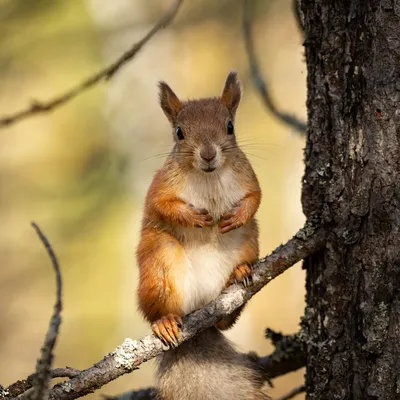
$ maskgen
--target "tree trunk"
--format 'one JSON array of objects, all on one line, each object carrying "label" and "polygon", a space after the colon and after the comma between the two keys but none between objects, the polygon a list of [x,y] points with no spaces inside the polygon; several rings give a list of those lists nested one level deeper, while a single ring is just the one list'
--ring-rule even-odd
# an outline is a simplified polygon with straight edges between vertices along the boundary
[{"label": "tree trunk", "polygon": [[320,219],[332,227],[325,250],[305,260],[307,272],[307,306],[303,324],[308,337],[307,384],[307,399],[400,399],[400,156],[399,146],[400,132],[400,0],[301,0],[305,26],[305,44],[308,72],[308,137],[305,152],[306,169],[303,183],[302,204],[307,217],[317,214]]}]

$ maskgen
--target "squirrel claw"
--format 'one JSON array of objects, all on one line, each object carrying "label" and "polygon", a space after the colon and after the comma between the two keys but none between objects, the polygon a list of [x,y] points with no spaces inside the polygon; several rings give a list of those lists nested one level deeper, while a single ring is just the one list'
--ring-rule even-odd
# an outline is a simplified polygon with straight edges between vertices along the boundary
[{"label": "squirrel claw", "polygon": [[238,203],[235,207],[223,215],[219,223],[220,231],[223,234],[240,227],[243,225],[240,218],[240,204]]},{"label": "squirrel claw", "polygon": [[220,227],[220,232],[224,234],[229,232],[232,230],[239,228],[241,225],[242,224],[238,223],[235,217],[232,217],[224,216],[219,225]]},{"label": "squirrel claw", "polygon": [[[182,328],[183,327],[183,323],[182,318],[176,315],[174,315],[174,318],[179,328]],[[179,334],[179,331],[178,332]]]},{"label": "squirrel claw", "polygon": [[242,264],[238,266],[237,266],[232,273],[230,278],[228,281],[227,286],[228,286],[233,283],[237,283],[238,284],[242,283],[244,287],[248,287],[251,286],[252,282],[252,271],[250,265],[246,264]]},{"label": "squirrel claw", "polygon": [[213,218],[208,211],[209,210],[203,209],[198,209],[194,208],[191,204],[189,206],[194,209],[195,215],[195,219],[197,222],[194,226],[198,228],[210,227],[214,225],[214,221]]},{"label": "squirrel claw", "polygon": [[182,319],[176,315],[170,314],[164,317],[163,317],[152,324],[152,328],[153,332],[159,339],[163,341],[163,343],[173,348],[179,346],[179,330],[182,326]]}]

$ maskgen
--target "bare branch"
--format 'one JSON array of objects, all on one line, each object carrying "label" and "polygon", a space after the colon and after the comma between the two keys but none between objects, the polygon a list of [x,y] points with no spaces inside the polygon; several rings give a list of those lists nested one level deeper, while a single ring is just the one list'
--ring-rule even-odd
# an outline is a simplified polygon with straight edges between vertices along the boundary
[{"label": "bare branch", "polygon": [[307,390],[306,389],[304,385],[302,385],[298,387],[292,390],[292,391],[277,400],[288,400],[292,399],[299,394],[303,393]]},{"label": "bare branch", "polygon": [[[253,284],[248,288],[238,285],[232,285],[217,298],[202,309],[194,312],[185,318],[179,342],[181,343],[193,337],[196,333],[212,326],[223,317],[230,314],[249,299],[271,281],[299,261],[323,248],[326,238],[326,228],[316,227],[314,222],[309,221],[290,241],[276,249],[271,255],[258,261],[254,266],[253,277]],[[95,365],[83,371],[75,377],[68,381],[54,386],[50,391],[50,399],[64,400],[78,398],[90,393],[121,376],[134,370],[141,364],[168,350],[159,339],[152,334],[138,340],[127,339],[118,347]]]},{"label": "bare branch", "polygon": [[300,338],[300,334],[290,335],[283,335],[268,329],[266,336],[271,340],[275,347],[274,352],[267,356],[260,358],[258,361],[260,365],[263,369],[267,378],[272,379],[290,372],[298,370],[306,365],[306,350],[304,342]]},{"label": "bare branch", "polygon": [[[7,392],[9,397],[16,397],[20,395],[28,390],[32,387],[37,376],[37,373],[27,376],[29,377],[23,380],[20,380],[12,384],[5,389]],[[72,378],[78,375],[81,371],[77,369],[69,367],[63,368],[56,368],[50,372],[50,376],[53,380],[53,378]]]},{"label": "bare branch", "polygon": [[111,64],[93,75],[89,77],[79,84],[58,96],[45,102],[35,101],[28,107],[13,114],[0,118],[0,128],[8,126],[21,120],[34,115],[51,111],[73,99],[85,91],[102,81],[106,81],[112,78],[119,69],[129,61],[134,58],[143,47],[156,33],[170,24],[175,17],[184,0],[176,0],[172,6],[140,41],[136,43],[116,60]]},{"label": "bare branch", "polygon": [[253,84],[260,95],[267,109],[276,117],[283,122],[292,127],[304,135],[307,127],[306,123],[294,116],[281,111],[277,107],[271,96],[267,85],[261,73],[256,55],[252,38],[251,9],[251,4],[252,0],[243,0],[244,9],[243,12],[243,33],[246,52],[248,57],[251,77]]},{"label": "bare branch", "polygon": [[52,352],[57,339],[61,322],[62,298],[62,282],[61,273],[58,261],[50,243],[37,224],[32,221],[32,225],[46,249],[52,263],[56,276],[56,301],[43,347],[41,351],[41,358],[37,360],[36,369],[36,374],[33,378],[33,390],[27,397],[33,400],[43,400],[48,398],[48,390],[51,377],[51,368],[53,357]]}]

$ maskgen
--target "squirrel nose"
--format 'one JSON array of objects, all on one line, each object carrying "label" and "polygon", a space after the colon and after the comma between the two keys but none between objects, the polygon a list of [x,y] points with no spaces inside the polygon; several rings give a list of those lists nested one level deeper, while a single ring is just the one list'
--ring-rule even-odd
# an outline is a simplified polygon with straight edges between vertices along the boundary
[{"label": "squirrel nose", "polygon": [[201,157],[205,160],[205,161],[210,162],[216,157],[216,149],[212,146],[204,146],[200,152]]}]

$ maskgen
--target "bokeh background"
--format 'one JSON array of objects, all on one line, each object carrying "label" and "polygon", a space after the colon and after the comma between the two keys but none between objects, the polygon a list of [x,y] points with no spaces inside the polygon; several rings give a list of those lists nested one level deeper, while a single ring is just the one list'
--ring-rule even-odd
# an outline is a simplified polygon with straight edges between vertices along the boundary
[{"label": "bokeh background", "polygon": [[[55,111],[28,119],[0,131],[0,384],[7,385],[33,372],[51,315],[55,294],[54,273],[44,250],[29,223],[35,220],[49,237],[60,259],[64,281],[64,301],[63,322],[56,350],[55,366],[89,367],[122,342],[125,337],[139,338],[151,331],[138,312],[135,295],[137,276],[134,253],[138,238],[144,196],[156,169],[161,166],[172,143],[169,125],[158,105],[156,81],[166,80],[181,98],[219,95],[229,70],[238,70],[244,89],[244,97],[238,112],[236,127],[238,138],[246,141],[246,151],[259,177],[263,192],[263,201],[259,213],[262,256],[292,236],[303,223],[300,200],[304,138],[276,119],[265,109],[250,81],[242,34],[243,4],[238,0],[191,0],[185,2],[173,24],[161,32],[109,82],[102,83]],[[115,59],[135,42],[139,40],[172,2],[161,0],[0,0],[0,116],[6,115],[26,106],[34,99],[45,100],[67,89]],[[254,39],[262,70],[279,107],[305,119],[305,71],[301,36],[294,18],[290,0],[255,0]],[[227,335],[244,351],[255,350],[262,356],[273,350],[264,336],[266,326],[287,333],[297,332],[304,305],[304,271],[298,265],[273,282],[253,299],[237,324]],[[136,371],[104,387],[92,399],[154,384],[154,362],[149,362]],[[277,379],[271,393],[275,398],[303,381],[302,370]]]}]

